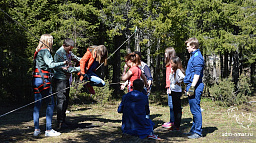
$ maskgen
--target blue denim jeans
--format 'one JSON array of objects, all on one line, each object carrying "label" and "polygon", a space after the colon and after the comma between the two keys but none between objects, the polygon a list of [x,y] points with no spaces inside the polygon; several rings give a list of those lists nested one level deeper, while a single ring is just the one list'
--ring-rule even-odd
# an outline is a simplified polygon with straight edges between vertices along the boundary
[{"label": "blue denim jeans", "polygon": [[[43,90],[40,93],[34,94],[35,100],[36,101],[34,105],[33,116],[34,123],[35,129],[39,129],[39,113],[41,106],[42,101],[41,99],[51,94],[51,88]],[[52,124],[52,120],[54,108],[54,100],[53,95],[42,100],[45,101],[48,104],[46,110],[46,130],[50,130],[52,129],[51,124]],[[32,82],[33,86],[38,87],[43,84],[42,78],[33,78]],[[49,82],[48,79],[45,79],[46,82]]]},{"label": "blue denim jeans", "polygon": [[[203,94],[204,84],[202,83],[198,83],[195,87],[195,94],[193,96],[189,96],[188,98],[189,100],[190,110],[193,116],[193,122],[190,132],[196,133],[202,136],[202,116],[200,104],[201,98],[202,92]],[[186,92],[190,88],[191,84],[190,83],[187,87]]]},{"label": "blue denim jeans", "polygon": [[88,73],[87,75],[89,76],[90,80],[90,85],[94,86],[98,86],[101,87],[105,86],[105,82],[97,75],[94,73]]},{"label": "blue denim jeans", "polygon": [[173,123],[175,120],[173,107],[173,103],[171,94],[168,94],[168,105],[170,108],[170,123]]}]

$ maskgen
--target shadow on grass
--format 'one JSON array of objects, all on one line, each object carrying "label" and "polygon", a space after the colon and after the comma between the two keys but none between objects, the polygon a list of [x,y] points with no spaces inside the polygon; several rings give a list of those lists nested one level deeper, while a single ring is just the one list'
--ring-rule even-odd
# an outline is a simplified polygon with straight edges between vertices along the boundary
[{"label": "shadow on grass", "polygon": [[[117,120],[101,118],[101,115],[83,115],[79,114],[75,117],[67,117],[67,120],[72,123],[69,128],[61,130],[62,133],[67,133],[78,132],[77,136],[68,136],[61,139],[61,142],[100,142],[123,143],[149,143],[157,142],[159,141],[145,139],[141,139],[137,137],[122,137],[121,126],[112,126],[109,128],[114,128],[110,131],[106,130],[108,127],[107,123],[121,123],[121,120]],[[45,138],[43,134],[38,137],[33,137],[33,126],[27,127],[23,125],[19,125],[19,127],[11,128],[9,129],[7,125],[5,128],[1,128],[0,133],[0,142],[10,142],[31,141],[39,141]],[[192,118],[183,118],[181,124],[181,132],[170,131],[161,127],[155,127],[154,131],[160,138],[165,139],[160,142],[178,142],[187,141],[188,139],[182,135],[182,132],[191,128],[192,124],[191,125]],[[203,130],[203,135],[204,137],[218,129],[215,127],[204,127]],[[151,119],[157,118],[161,114],[151,114]],[[40,127],[43,133],[45,127],[45,123],[41,123]],[[15,122],[19,119],[10,118],[10,123],[12,119]],[[161,121],[153,122],[156,124],[162,122]],[[29,121],[29,116],[27,119],[22,121]]]},{"label": "shadow on grass", "polygon": [[183,131],[187,132],[189,129],[190,131],[190,129],[192,125],[191,120],[192,122],[192,118],[182,118],[181,121],[180,129]]},{"label": "shadow on grass", "polygon": [[209,134],[214,132],[219,129],[216,127],[203,127],[202,131],[203,129],[202,133],[203,137],[206,137],[208,133]]},{"label": "shadow on grass", "polygon": [[122,132],[120,128],[116,128],[115,130],[108,132],[107,132],[103,130],[99,130],[94,134],[89,134],[86,132],[81,132],[81,134],[75,138],[73,139],[64,139],[63,142],[90,142],[94,143],[98,142],[115,143],[151,143],[152,141],[145,139],[141,139],[137,137],[133,136],[128,136],[124,137],[122,136]]},{"label": "shadow on grass", "polygon": [[[8,108],[1,106],[1,111],[2,109],[4,110],[0,112],[2,113],[5,112],[5,114],[6,114],[6,115],[0,118],[0,127],[5,125],[12,124],[16,125],[24,123],[32,120],[33,116],[32,117],[33,111],[33,109],[34,105],[29,105],[31,106],[28,106],[19,110],[16,110],[20,107],[9,108],[8,106]],[[44,116],[46,115],[45,113],[46,107],[42,107],[43,110],[44,108],[44,112],[42,109],[40,113],[40,116]],[[10,113],[8,114],[7,115],[6,113]],[[14,111],[15,109],[16,111]]]},{"label": "shadow on grass", "polygon": [[[167,94],[155,93],[157,95],[152,95],[152,97],[149,97],[149,100],[150,104],[154,104],[164,106],[168,106],[168,96]],[[188,97],[183,94],[181,98],[181,106],[187,106],[189,104],[188,99]]]},{"label": "shadow on grass", "polygon": [[[113,120],[101,118],[98,117],[101,115],[97,116],[89,116],[91,115],[86,116],[82,115],[78,115],[78,117],[69,117],[68,121],[69,120],[72,121],[72,125],[70,125],[68,129],[64,129],[59,132],[63,132],[61,133],[70,132],[74,132],[72,131],[81,132],[75,137],[62,139],[62,142],[100,142],[121,143],[151,143],[156,142],[153,140],[143,139],[133,136],[124,137],[122,133],[121,126],[115,127],[117,126],[113,126],[112,125],[113,131],[108,131],[104,129],[108,126],[104,126],[105,123],[120,123],[123,121],[119,120]],[[96,122],[94,121],[98,121],[101,123],[97,124],[92,124]],[[85,120],[87,123],[83,123]],[[87,133],[89,132],[93,132],[93,134],[91,133]],[[89,124],[88,122],[92,121]]]},{"label": "shadow on grass", "polygon": [[[122,137],[121,125],[116,127],[116,125],[112,126],[111,123],[121,123],[121,120],[113,119],[108,119],[104,118],[100,115],[92,115],[76,114],[76,117],[68,116],[66,119],[72,123],[69,128],[61,130],[60,132],[65,133],[72,133],[76,132],[75,136],[69,136],[69,134],[63,134],[63,137],[61,137],[61,142],[104,142],[121,143],[146,142],[158,142],[154,140],[140,139],[136,137],[126,138]],[[33,120],[32,115],[33,110],[33,106],[16,112],[5,117],[0,120],[0,142],[16,142],[35,141],[39,142],[44,139],[45,121],[40,123],[40,127],[43,134],[38,137],[33,137],[33,133],[34,129],[33,124],[27,124]],[[192,125],[192,118],[182,118],[181,123],[180,132],[173,132],[163,128],[161,126],[155,127],[154,132],[161,138],[166,139],[161,142],[180,142],[189,140],[182,136],[182,132],[186,132],[189,131]],[[204,137],[214,132],[219,129],[216,127],[203,127],[203,135]],[[163,114],[154,114],[149,117],[153,120]],[[41,113],[41,117],[45,117],[45,107],[42,107]],[[152,121],[157,125],[161,124],[164,122],[161,120]],[[85,111],[91,108],[82,108],[78,111]],[[108,130],[109,127],[112,130]],[[54,141],[54,138],[51,140]],[[53,114],[56,115],[56,113]],[[55,129],[53,125],[54,130]]]},{"label": "shadow on grass", "polygon": [[[21,110],[14,113],[1,118],[0,121],[0,142],[20,142],[25,140],[28,141],[39,141],[39,140],[44,138],[45,125],[45,109],[43,106],[40,115],[40,128],[42,133],[39,137],[35,137],[33,136],[34,126],[32,120],[33,122],[32,112],[33,114],[33,106],[29,107],[31,108],[24,108],[24,110]],[[67,121],[68,120],[72,123],[69,127],[69,128],[59,131],[63,133],[74,132],[83,132],[92,131],[99,135],[98,139],[101,140],[101,131],[98,133],[99,130],[105,130],[103,129],[99,129],[106,123],[121,123],[121,120],[114,120],[103,118],[99,115],[85,115],[79,114],[75,117],[67,117]],[[52,127],[56,130],[56,125],[54,125],[55,120],[53,119],[52,123],[53,123]],[[83,108],[79,111],[87,110],[87,108]],[[110,134],[110,133],[106,131],[102,131],[106,134]],[[110,136],[106,136],[107,139]],[[56,111],[54,114],[56,115]],[[42,119],[43,117],[43,121],[41,121]],[[91,135],[89,135],[90,137],[91,139]]]},{"label": "shadow on grass", "polygon": [[[100,127],[104,125],[106,123],[110,123],[108,122],[115,123],[120,123],[123,121],[119,120],[114,120],[102,118],[99,117],[102,115],[79,115],[79,114],[75,117],[67,117],[67,120],[71,123],[68,128],[59,130],[61,132],[69,132],[73,130],[82,130],[87,128],[91,128]],[[92,122],[98,122],[97,124],[93,124]],[[84,123],[85,122],[87,123]]]},{"label": "shadow on grass", "polygon": [[[95,121],[97,120],[103,122],[105,122],[102,124],[98,125],[94,125],[91,123],[82,123],[74,124],[68,129],[63,130],[61,131],[62,133],[67,132],[73,132],[71,131],[81,132],[75,137],[62,139],[62,142],[100,142],[119,143],[151,143],[156,142],[146,139],[141,139],[137,137],[133,136],[123,136],[121,128],[121,126],[115,127],[110,127],[114,129],[111,131],[106,131],[104,128],[104,123],[107,123],[111,122],[113,123],[117,122],[121,123],[121,120],[111,120],[99,118],[94,118],[90,117],[85,119],[89,121],[91,120]],[[75,120],[80,122],[83,120]],[[92,134],[87,132],[95,132]]]},{"label": "shadow on grass", "polygon": [[[193,124],[190,122],[192,122],[192,118],[183,118],[181,122],[181,126],[180,129],[185,132],[189,132]],[[207,134],[213,133],[215,131],[219,129],[216,127],[203,127],[202,129],[202,133],[203,137],[207,136]]]},{"label": "shadow on grass", "polygon": [[83,111],[90,110],[92,108],[90,107],[86,107],[84,108],[80,108],[73,111]]}]

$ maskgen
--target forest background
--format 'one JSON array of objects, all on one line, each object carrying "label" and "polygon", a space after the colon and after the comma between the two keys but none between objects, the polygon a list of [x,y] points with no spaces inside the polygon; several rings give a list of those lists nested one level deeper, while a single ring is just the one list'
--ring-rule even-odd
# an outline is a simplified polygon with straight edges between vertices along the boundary
[{"label": "forest background", "polygon": [[[26,103],[29,101],[33,101],[34,97],[32,93],[31,84],[33,64],[33,56],[41,35],[46,33],[50,34],[54,37],[53,54],[63,44],[63,39],[68,37],[74,39],[76,44],[72,52],[81,58],[89,45],[105,45],[108,49],[109,55],[113,54],[108,61],[108,66],[99,68],[96,72],[103,78],[110,83],[108,85],[109,97],[105,100],[114,99],[120,99],[123,92],[119,90],[119,83],[124,63],[123,57],[128,53],[135,50],[142,52],[143,59],[151,68],[154,82],[152,92],[165,92],[165,74],[164,51],[166,47],[174,47],[178,55],[182,60],[183,66],[185,69],[189,56],[184,43],[189,37],[196,37],[200,43],[200,48],[206,61],[204,81],[206,85],[205,96],[210,96],[215,100],[228,100],[228,104],[235,104],[240,102],[236,97],[241,97],[250,96],[254,94],[256,83],[255,79],[256,39],[256,0],[0,0],[0,7],[0,96],[0,103]],[[125,44],[118,51],[117,49],[125,42]]]}]

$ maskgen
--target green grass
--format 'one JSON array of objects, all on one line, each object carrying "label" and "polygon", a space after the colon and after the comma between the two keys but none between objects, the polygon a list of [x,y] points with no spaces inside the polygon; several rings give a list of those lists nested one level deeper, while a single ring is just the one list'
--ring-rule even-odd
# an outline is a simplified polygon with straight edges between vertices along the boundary
[{"label": "green grass", "polygon": [[[148,139],[141,140],[135,137],[122,137],[122,132],[120,128],[121,126],[122,114],[117,113],[117,108],[120,102],[121,101],[115,101],[110,104],[106,104],[103,106],[99,104],[88,104],[78,105],[78,104],[70,106],[69,110],[71,111],[67,116],[67,120],[72,123],[70,128],[61,131],[62,135],[58,137],[45,137],[43,134],[36,138],[32,136],[34,131],[32,115],[33,106],[28,107],[12,113],[1,118],[0,119],[0,141],[3,142],[89,142],[105,142],[112,142],[116,143],[125,142],[156,142]],[[222,107],[217,105],[208,98],[202,98],[201,103],[201,107],[205,110],[202,112],[203,118],[203,137],[199,139],[190,140],[183,136],[182,137],[182,132],[188,132],[192,124],[192,117],[187,100],[184,96],[182,100],[183,112],[182,117],[181,132],[172,132],[162,128],[161,125],[169,120],[169,110],[167,102],[162,104],[150,102],[151,118],[155,124],[154,133],[160,136],[158,137],[165,139],[161,142],[201,142],[205,143],[228,142],[256,142],[256,103],[249,104],[245,104],[238,106],[233,106],[238,108],[229,114],[228,111],[232,107]],[[43,132],[45,129],[45,107],[43,107],[41,111],[42,115],[40,119],[40,127]],[[11,110],[15,107],[1,107],[1,114],[2,114]],[[56,120],[56,113],[54,113],[53,122],[54,124]],[[167,95],[162,95],[165,100],[167,100]],[[250,125],[249,117],[252,122]],[[52,126],[55,130],[55,125]],[[249,136],[246,134],[252,135],[254,136]]]}]

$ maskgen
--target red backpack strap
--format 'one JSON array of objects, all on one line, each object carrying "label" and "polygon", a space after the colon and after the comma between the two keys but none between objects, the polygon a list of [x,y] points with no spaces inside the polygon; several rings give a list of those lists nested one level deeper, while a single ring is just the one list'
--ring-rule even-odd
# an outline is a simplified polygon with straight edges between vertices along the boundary
[{"label": "red backpack strap", "polygon": [[36,57],[39,51],[35,51],[34,56],[34,61]]},{"label": "red backpack strap", "polygon": [[49,73],[50,72],[41,70],[39,66],[37,67],[36,61],[36,57],[39,51],[43,49],[46,49],[46,47],[44,47],[40,49],[34,53],[34,66],[33,77],[41,77],[43,81],[43,84],[41,85],[37,88],[35,87],[36,88],[32,88],[34,89],[34,93],[38,93],[45,89],[48,89],[50,86],[49,87],[50,83],[50,82],[45,83],[47,82],[45,82],[45,78],[49,78]]}]

